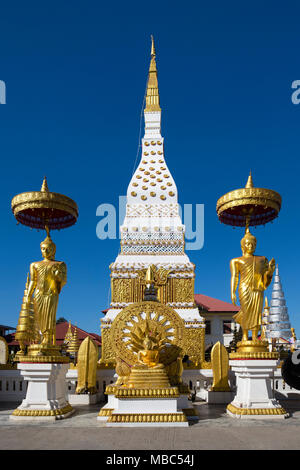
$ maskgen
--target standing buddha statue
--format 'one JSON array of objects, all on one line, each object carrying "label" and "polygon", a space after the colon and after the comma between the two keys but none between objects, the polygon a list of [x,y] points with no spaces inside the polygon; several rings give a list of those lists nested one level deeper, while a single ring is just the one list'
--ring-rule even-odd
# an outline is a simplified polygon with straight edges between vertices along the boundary
[{"label": "standing buddha statue", "polygon": [[252,235],[247,226],[245,235],[241,241],[241,244],[243,256],[231,260],[230,264],[231,276],[231,297],[233,305],[237,304],[236,291],[239,282],[238,292],[241,310],[233,317],[241,326],[243,333],[242,341],[248,341],[248,331],[252,330],[252,341],[258,340],[256,339],[262,323],[262,314],[264,295],[264,291],[271,283],[275,267],[275,261],[273,257],[269,263],[266,257],[262,256],[255,256],[254,254],[256,247],[256,238]]},{"label": "standing buddha statue", "polygon": [[30,265],[30,281],[26,301],[27,305],[30,305],[32,296],[34,293],[34,298],[33,302],[37,326],[42,336],[42,340],[39,349],[39,354],[45,354],[55,346],[56,342],[55,334],[56,328],[56,313],[59,295],[63,286],[66,284],[67,276],[67,272],[66,263],[59,261],[55,261],[56,246],[50,237],[49,232],[47,232],[47,238],[40,244],[42,255],[44,259],[42,261],[34,262]]}]

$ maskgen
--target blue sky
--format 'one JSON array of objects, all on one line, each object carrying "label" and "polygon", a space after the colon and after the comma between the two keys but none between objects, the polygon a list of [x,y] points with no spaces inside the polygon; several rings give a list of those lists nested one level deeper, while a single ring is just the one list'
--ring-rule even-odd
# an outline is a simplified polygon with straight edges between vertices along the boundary
[{"label": "blue sky", "polygon": [[96,236],[96,208],[103,203],[118,205],[119,195],[125,195],[132,173],[137,151],[141,109],[149,64],[150,34],[155,36],[162,112],[162,133],[165,138],[165,157],[178,187],[180,204],[205,204],[205,241],[203,249],[187,253],[196,265],[196,292],[230,301],[229,259],[240,255],[241,230],[219,224],[215,208],[217,199],[228,191],[245,185],[250,169],[256,186],[272,188],[282,194],[283,204],[279,219],[254,231],[258,239],[257,252],[278,262],[292,324],[300,336],[298,291],[299,262],[299,140],[300,106],[292,103],[292,81],[300,79],[299,46],[299,19],[300,7],[298,2],[254,1],[246,5],[242,2],[164,1],[138,2],[60,1],[12,1],[1,6],[0,27],[0,79],[6,82],[7,104],[0,106],[1,183],[0,187],[2,267],[1,274],[0,323],[15,326],[18,319],[29,263],[41,258],[39,246],[44,234],[16,224],[10,209],[11,198],[20,192],[39,189],[46,174],[50,190],[68,195],[79,205],[79,220],[74,227],[52,234],[57,246],[57,259],[66,261],[68,268],[68,282],[61,294],[58,313],[87,331],[99,332],[101,311],[109,305],[109,264],[114,261],[119,249],[119,240],[99,240]]}]

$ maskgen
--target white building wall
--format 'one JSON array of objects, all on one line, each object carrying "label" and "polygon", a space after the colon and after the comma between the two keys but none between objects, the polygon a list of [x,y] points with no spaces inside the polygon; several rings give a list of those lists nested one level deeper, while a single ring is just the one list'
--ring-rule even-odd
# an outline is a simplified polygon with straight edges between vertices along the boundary
[{"label": "white building wall", "polygon": [[[205,314],[207,313],[202,313],[202,315],[206,321],[210,321],[211,329],[211,334],[205,334],[205,344],[208,345],[217,343],[219,340],[226,348],[233,339],[234,322],[232,319],[232,315],[224,313],[217,314],[213,313]],[[223,332],[223,322],[225,321],[231,322],[231,328],[232,332],[231,334],[227,334]]]}]

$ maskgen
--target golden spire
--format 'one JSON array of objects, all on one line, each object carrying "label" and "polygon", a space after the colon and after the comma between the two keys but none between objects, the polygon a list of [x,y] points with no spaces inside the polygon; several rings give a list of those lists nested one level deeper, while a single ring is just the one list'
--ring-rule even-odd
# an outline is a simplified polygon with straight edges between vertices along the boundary
[{"label": "golden spire", "polygon": [[252,177],[251,170],[245,187],[246,188],[252,188],[254,187]]},{"label": "golden spire", "polygon": [[154,37],[151,35],[151,58],[154,56],[155,58],[156,54],[154,42]]},{"label": "golden spire", "polygon": [[153,35],[151,37],[151,58],[149,70],[148,81],[147,86],[146,103],[145,112],[150,112],[161,111],[159,103],[159,95],[158,86],[157,73],[156,62],[155,57],[156,59],[156,54]]},{"label": "golden spire", "polygon": [[42,186],[41,188],[41,192],[49,192],[48,183],[47,185],[47,180],[46,175],[43,180]]},{"label": "golden spire", "polygon": [[267,296],[266,298],[265,296],[265,309],[269,309],[268,300]]},{"label": "golden spire", "polygon": [[71,321],[69,321],[69,324],[67,332],[65,336],[64,341],[65,344],[69,344],[73,336],[71,325]]},{"label": "golden spire", "polygon": [[77,329],[76,326],[75,326],[73,334],[71,339],[70,340],[69,345],[67,349],[68,352],[73,355],[77,355],[77,353],[79,349],[80,343],[78,337]]}]

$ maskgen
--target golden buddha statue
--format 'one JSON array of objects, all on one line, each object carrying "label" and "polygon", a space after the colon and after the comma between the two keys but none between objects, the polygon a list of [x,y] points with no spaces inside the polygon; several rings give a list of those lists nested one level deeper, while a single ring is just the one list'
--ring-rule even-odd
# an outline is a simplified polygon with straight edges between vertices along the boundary
[{"label": "golden buddha statue", "polygon": [[30,281],[26,300],[25,301],[29,307],[34,292],[34,301],[33,299],[36,325],[42,336],[42,340],[40,346],[40,354],[42,354],[41,350],[51,349],[56,343],[55,333],[56,329],[56,313],[59,295],[63,286],[66,284],[67,276],[67,272],[66,263],[59,261],[55,261],[56,246],[50,237],[49,232],[47,232],[47,238],[40,244],[42,255],[44,259],[42,261],[34,262],[30,265]]},{"label": "golden buddha statue", "polygon": [[245,235],[241,241],[241,245],[243,256],[231,260],[230,264],[231,276],[231,296],[232,302],[235,306],[237,301],[236,294],[236,290],[239,282],[238,292],[241,310],[233,317],[241,326],[243,333],[242,341],[248,341],[248,331],[252,330],[252,341],[258,340],[256,339],[262,323],[262,314],[264,295],[264,291],[271,283],[275,267],[275,261],[273,257],[269,263],[266,257],[262,256],[255,256],[254,254],[256,247],[256,238],[252,235],[247,227]]},{"label": "golden buddha statue", "polygon": [[144,348],[138,351],[137,359],[139,364],[135,367],[140,368],[164,368],[163,364],[159,363],[159,349],[154,347],[153,343],[148,335],[146,335],[146,336],[142,343]]},{"label": "golden buddha statue", "polygon": [[132,334],[133,344],[138,347],[137,356],[137,362],[131,369],[128,384],[128,388],[142,388],[146,387],[153,388],[159,388],[170,387],[168,376],[164,364],[159,362],[159,356],[160,350],[163,346],[163,342],[153,336],[153,338],[150,337],[149,326],[146,321],[144,334],[139,337],[135,334]]}]

